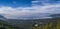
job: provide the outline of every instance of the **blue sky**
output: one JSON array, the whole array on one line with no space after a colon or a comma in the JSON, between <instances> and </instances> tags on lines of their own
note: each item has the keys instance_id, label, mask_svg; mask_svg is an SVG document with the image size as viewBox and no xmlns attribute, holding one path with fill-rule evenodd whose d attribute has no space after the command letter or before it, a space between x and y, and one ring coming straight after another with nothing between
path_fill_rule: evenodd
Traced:
<instances>
[{"instance_id":1,"label":"blue sky","mask_svg":"<svg viewBox=\"0 0 60 29\"><path fill-rule=\"evenodd\" d=\"M20 7L31 6L32 3L30 2L33 0L0 0L0 5L7 6L16 7Z\"/></svg>"},{"instance_id":2,"label":"blue sky","mask_svg":"<svg viewBox=\"0 0 60 29\"><path fill-rule=\"evenodd\" d=\"M4 15L5 17L9 19L9 18L12 19L33 19L46 18L51 18L50 15L53 14L60 14L60 0L0 0L0 14Z\"/></svg>"}]
</instances>

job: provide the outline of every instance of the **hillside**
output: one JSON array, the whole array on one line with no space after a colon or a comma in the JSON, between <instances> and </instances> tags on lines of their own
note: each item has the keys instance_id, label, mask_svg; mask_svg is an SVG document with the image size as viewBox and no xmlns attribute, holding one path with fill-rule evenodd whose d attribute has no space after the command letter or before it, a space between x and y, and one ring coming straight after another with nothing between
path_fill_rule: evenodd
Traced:
<instances>
[{"instance_id":1,"label":"hillside","mask_svg":"<svg viewBox=\"0 0 60 29\"><path fill-rule=\"evenodd\" d=\"M52 15L50 16L54 18L50 18L40 19L30 19L26 20L20 19L8 19L4 20L0 19L0 25L1 27L0 28L11 29L60 29L60 19L59 15L60 17L59 13L58 15Z\"/></svg>"},{"instance_id":2,"label":"hillside","mask_svg":"<svg viewBox=\"0 0 60 29\"><path fill-rule=\"evenodd\" d=\"M42 27L49 23L49 25L51 21L54 25L55 27L57 24L57 19L37 19L33 20L35 19L29 20L25 20L13 19L8 19L7 21L11 23L11 25L18 26L16 27L21 27L27 29L32 29L34 26L34 24L37 24Z\"/></svg>"}]
</instances>

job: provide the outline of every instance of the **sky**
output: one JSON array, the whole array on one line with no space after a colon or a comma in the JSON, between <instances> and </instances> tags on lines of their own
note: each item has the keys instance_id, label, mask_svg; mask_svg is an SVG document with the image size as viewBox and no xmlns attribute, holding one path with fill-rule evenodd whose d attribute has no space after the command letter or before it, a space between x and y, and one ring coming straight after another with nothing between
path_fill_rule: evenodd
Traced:
<instances>
[{"instance_id":1,"label":"sky","mask_svg":"<svg viewBox=\"0 0 60 29\"><path fill-rule=\"evenodd\" d=\"M51 18L50 15L53 14L60 14L60 0L0 0L0 14L9 19L33 19L46 18Z\"/></svg>"}]
</instances>

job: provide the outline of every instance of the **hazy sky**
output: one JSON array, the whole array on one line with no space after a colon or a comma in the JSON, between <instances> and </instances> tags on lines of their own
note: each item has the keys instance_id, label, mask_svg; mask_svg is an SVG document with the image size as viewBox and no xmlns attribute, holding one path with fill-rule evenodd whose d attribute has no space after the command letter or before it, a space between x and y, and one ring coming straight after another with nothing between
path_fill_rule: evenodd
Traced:
<instances>
[{"instance_id":1,"label":"hazy sky","mask_svg":"<svg viewBox=\"0 0 60 29\"><path fill-rule=\"evenodd\" d=\"M22 18L23 19L36 18L50 18L49 15L51 14L55 14L60 13L60 0L0 0L0 14L4 15L6 18L21 19Z\"/></svg>"}]
</instances>

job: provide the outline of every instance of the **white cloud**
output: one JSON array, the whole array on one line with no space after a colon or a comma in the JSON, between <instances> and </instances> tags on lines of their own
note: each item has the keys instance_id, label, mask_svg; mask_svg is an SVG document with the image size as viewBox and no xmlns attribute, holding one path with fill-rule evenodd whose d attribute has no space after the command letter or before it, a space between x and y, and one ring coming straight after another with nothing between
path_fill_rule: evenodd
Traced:
<instances>
[{"instance_id":1,"label":"white cloud","mask_svg":"<svg viewBox=\"0 0 60 29\"><path fill-rule=\"evenodd\" d=\"M58 5L50 5L40 6L38 5L30 7L19 7L15 8L4 6L0 7L0 14L6 14L4 15L8 18L20 18L27 17L31 17L32 16L33 17L34 16L38 18L42 15L39 14L43 13L41 14L46 13L50 13L51 14L56 13L60 13L60 4L56 4ZM43 14L42 16L44 16Z\"/></svg>"},{"instance_id":2,"label":"white cloud","mask_svg":"<svg viewBox=\"0 0 60 29\"><path fill-rule=\"evenodd\" d=\"M49 5L60 4L60 1L58 0L57 1L51 0L34 0L36 1L32 1L32 5Z\"/></svg>"}]
</instances>

